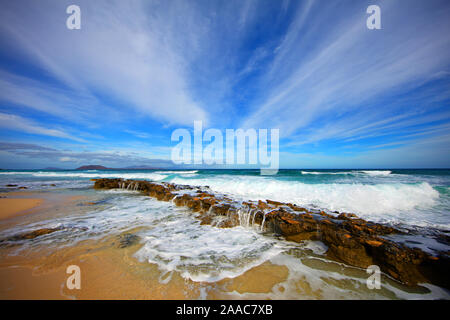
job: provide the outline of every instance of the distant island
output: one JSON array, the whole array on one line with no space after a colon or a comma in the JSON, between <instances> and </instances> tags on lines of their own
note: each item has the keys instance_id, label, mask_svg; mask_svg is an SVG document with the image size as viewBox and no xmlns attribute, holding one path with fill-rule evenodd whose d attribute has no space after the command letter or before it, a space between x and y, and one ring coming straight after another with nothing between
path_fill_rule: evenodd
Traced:
<instances>
[{"instance_id":1,"label":"distant island","mask_svg":"<svg viewBox=\"0 0 450 320\"><path fill-rule=\"evenodd\" d=\"M109 170L113 168L109 168L99 165L86 165L77 168L74 170Z\"/></svg>"},{"instance_id":2,"label":"distant island","mask_svg":"<svg viewBox=\"0 0 450 320\"><path fill-rule=\"evenodd\" d=\"M131 167L126 167L121 169L134 170L164 170L164 169L156 167L146 166L129 166ZM167 171L167 168L166 169Z\"/></svg>"}]
</instances>

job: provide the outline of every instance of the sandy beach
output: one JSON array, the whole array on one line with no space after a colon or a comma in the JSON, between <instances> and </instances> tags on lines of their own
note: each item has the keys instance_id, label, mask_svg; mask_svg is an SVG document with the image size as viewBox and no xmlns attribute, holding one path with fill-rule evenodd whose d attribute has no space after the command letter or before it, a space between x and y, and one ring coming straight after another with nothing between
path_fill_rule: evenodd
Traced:
<instances>
[{"instance_id":1,"label":"sandy beach","mask_svg":"<svg viewBox=\"0 0 450 320\"><path fill-rule=\"evenodd\" d=\"M43 203L43 199L35 198L0 198L0 220L8 219L15 216L26 214L30 212L35 208L39 206Z\"/></svg>"},{"instance_id":2,"label":"sandy beach","mask_svg":"<svg viewBox=\"0 0 450 320\"><path fill-rule=\"evenodd\" d=\"M155 300L174 299L196 299L200 297L211 299L231 299L236 298L233 292L240 294L248 293L257 295L270 293L273 286L287 279L288 271L286 267L265 263L250 270L240 276L233 279L225 279L216 283L213 290L203 291L210 285L191 281L186 281L177 274L172 276L167 283L161 282L163 275L155 265L137 261L132 255L142 246L138 245L120 249L117 245L117 237L112 237L99 243L87 242L74 247L62 248L56 251L41 250L37 252L29 252L24 256L4 255L9 250L4 251L0 265L0 299L112 299L136 299L140 300L149 299ZM65 283L70 275L65 272L69 265L76 265L80 267L82 280L81 289L69 290ZM305 288L311 293L306 281L298 281L299 293ZM320 291L316 295L320 299Z\"/></svg>"}]
</instances>

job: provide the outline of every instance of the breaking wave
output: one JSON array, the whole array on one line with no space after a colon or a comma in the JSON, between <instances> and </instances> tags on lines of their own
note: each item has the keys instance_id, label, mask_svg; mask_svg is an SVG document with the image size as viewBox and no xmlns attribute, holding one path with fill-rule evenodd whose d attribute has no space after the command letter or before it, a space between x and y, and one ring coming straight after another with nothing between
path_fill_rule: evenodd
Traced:
<instances>
[{"instance_id":1,"label":"breaking wave","mask_svg":"<svg viewBox=\"0 0 450 320\"><path fill-rule=\"evenodd\" d=\"M323 171L319 172L313 171L301 171L302 176L303 175L309 175L307 174L314 175L359 175L380 176L387 176L393 173L391 172L393 171L385 170L362 170L360 171L347 171L329 172Z\"/></svg>"},{"instance_id":2,"label":"breaking wave","mask_svg":"<svg viewBox=\"0 0 450 320\"><path fill-rule=\"evenodd\" d=\"M447 217L420 210L428 210L439 203L440 193L426 182L412 184L402 183L376 184L350 183L333 183L309 184L296 181L286 181L269 178L254 177L228 176L217 176L209 179L191 179L180 177L170 178L171 182L182 184L206 185L216 192L225 193L242 200L264 200L269 199L284 202L294 203L298 205L313 208L318 208L331 211L348 212L356 213L362 218L378 222L398 223L445 228L450 228Z\"/></svg>"}]
</instances>

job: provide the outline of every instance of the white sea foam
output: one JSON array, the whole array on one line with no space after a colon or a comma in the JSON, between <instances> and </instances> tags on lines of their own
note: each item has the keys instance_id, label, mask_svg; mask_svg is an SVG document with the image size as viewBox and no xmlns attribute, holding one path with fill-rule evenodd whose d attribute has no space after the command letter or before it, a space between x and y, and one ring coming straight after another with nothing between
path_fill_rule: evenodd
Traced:
<instances>
[{"instance_id":1,"label":"white sea foam","mask_svg":"<svg viewBox=\"0 0 450 320\"><path fill-rule=\"evenodd\" d=\"M221 175L206 179L193 179L178 177L169 180L173 182L183 184L208 185L214 191L228 194L240 199L261 200L269 199L278 201L294 203L305 207L316 207L330 211L349 212L356 213L362 218L378 222L400 223L418 225L425 225L448 229L450 225L447 217L423 211L429 209L438 204L439 192L426 182L413 184L401 183L368 184L358 183L347 183L309 184L296 181L277 180L272 178Z\"/></svg>"},{"instance_id":2,"label":"white sea foam","mask_svg":"<svg viewBox=\"0 0 450 320\"><path fill-rule=\"evenodd\" d=\"M36 177L40 177L77 178L112 178L135 179L142 179L146 180L159 181L167 177L169 174L165 175L160 173L153 172L149 173L140 172L142 173L128 173L117 171L119 172L110 172L106 173L98 171L99 172L38 172L28 173L32 176Z\"/></svg>"},{"instance_id":3,"label":"white sea foam","mask_svg":"<svg viewBox=\"0 0 450 320\"><path fill-rule=\"evenodd\" d=\"M233 278L242 274L248 270L270 259L283 251L274 239L262 236L253 230L241 227L221 229L201 224L197 221L191 220L187 217L180 217L175 221L171 221L160 225L145 232L145 245L135 254L139 260L157 264L164 273L178 271L184 278L200 282L213 282L228 278Z\"/></svg>"},{"instance_id":4,"label":"white sea foam","mask_svg":"<svg viewBox=\"0 0 450 320\"><path fill-rule=\"evenodd\" d=\"M0 175L29 175L33 172L19 172L21 171L16 172L8 171L9 172L4 172L0 171Z\"/></svg>"},{"instance_id":5,"label":"white sea foam","mask_svg":"<svg viewBox=\"0 0 450 320\"><path fill-rule=\"evenodd\" d=\"M387 176L391 174L392 172L393 171L388 171L374 170L371 170L367 171L360 171L361 173L373 176Z\"/></svg>"},{"instance_id":6,"label":"white sea foam","mask_svg":"<svg viewBox=\"0 0 450 320\"><path fill-rule=\"evenodd\" d=\"M321 255L325 253L328 249L328 248L323 242L319 241L305 241L304 244L304 248L312 251L316 254Z\"/></svg>"},{"instance_id":7,"label":"white sea foam","mask_svg":"<svg viewBox=\"0 0 450 320\"><path fill-rule=\"evenodd\" d=\"M194 174L198 172L198 170L191 170L185 171L177 170L175 171L155 171L155 173L164 174Z\"/></svg>"},{"instance_id":8,"label":"white sea foam","mask_svg":"<svg viewBox=\"0 0 450 320\"><path fill-rule=\"evenodd\" d=\"M197 170L183 171L165 171L143 172L128 172L114 171L104 172L96 170L87 170L89 171L75 172L69 172L65 171L61 172L48 172L44 171L34 172L0 172L0 174L7 175L28 175L31 177L54 178L70 178L74 179L79 178L112 178L135 179L139 179L155 181L159 181L164 179L172 175L180 175L184 177L191 177L195 176L198 171Z\"/></svg>"},{"instance_id":9,"label":"white sea foam","mask_svg":"<svg viewBox=\"0 0 450 320\"><path fill-rule=\"evenodd\" d=\"M306 171L301 171L301 174L304 175L343 175L352 174L352 172L343 172L345 171L339 172L324 172Z\"/></svg>"},{"instance_id":10,"label":"white sea foam","mask_svg":"<svg viewBox=\"0 0 450 320\"><path fill-rule=\"evenodd\" d=\"M379 176L387 176L393 173L391 172L393 171L385 170L362 170L360 171L356 170L354 171L344 171L330 172L322 171L318 172L314 171L301 171L302 176L303 175L360 175Z\"/></svg>"}]
</instances>

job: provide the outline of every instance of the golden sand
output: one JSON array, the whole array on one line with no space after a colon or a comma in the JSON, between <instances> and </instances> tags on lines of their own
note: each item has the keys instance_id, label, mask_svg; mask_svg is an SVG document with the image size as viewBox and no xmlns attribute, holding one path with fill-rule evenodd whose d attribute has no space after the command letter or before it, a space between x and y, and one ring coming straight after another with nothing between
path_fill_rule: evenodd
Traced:
<instances>
[{"instance_id":1,"label":"golden sand","mask_svg":"<svg viewBox=\"0 0 450 320\"><path fill-rule=\"evenodd\" d=\"M35 208L41 205L44 199L30 198L0 198L0 219L7 219L17 215L25 214L31 212L31 209Z\"/></svg>"},{"instance_id":2,"label":"golden sand","mask_svg":"<svg viewBox=\"0 0 450 320\"><path fill-rule=\"evenodd\" d=\"M268 262L254 268L234 279L225 279L214 284L195 282L184 279L177 273L172 274L166 284L161 282L162 275L156 265L138 261L133 255L142 245L137 244L127 248L118 248L116 237L110 237L101 241L86 241L81 244L72 247L60 248L55 251L44 249L25 252L20 256L8 255L8 251L14 248L4 249L0 262L0 299L150 299L154 300L165 299L199 299L202 289L207 288L207 293L204 297L208 299L229 299L233 297L227 293L235 291L241 293L265 293L270 292L275 284L286 280L288 273L287 267L274 265ZM76 265L80 267L81 275L81 289L68 289L66 283L69 276L66 272L69 265Z\"/></svg>"},{"instance_id":3,"label":"golden sand","mask_svg":"<svg viewBox=\"0 0 450 320\"><path fill-rule=\"evenodd\" d=\"M235 291L239 293L269 293L276 284L287 280L289 273L287 266L282 266L274 265L268 262L265 262L259 266L255 267L238 277L231 279L222 280L223 283L226 283L226 289L230 291Z\"/></svg>"}]
</instances>

